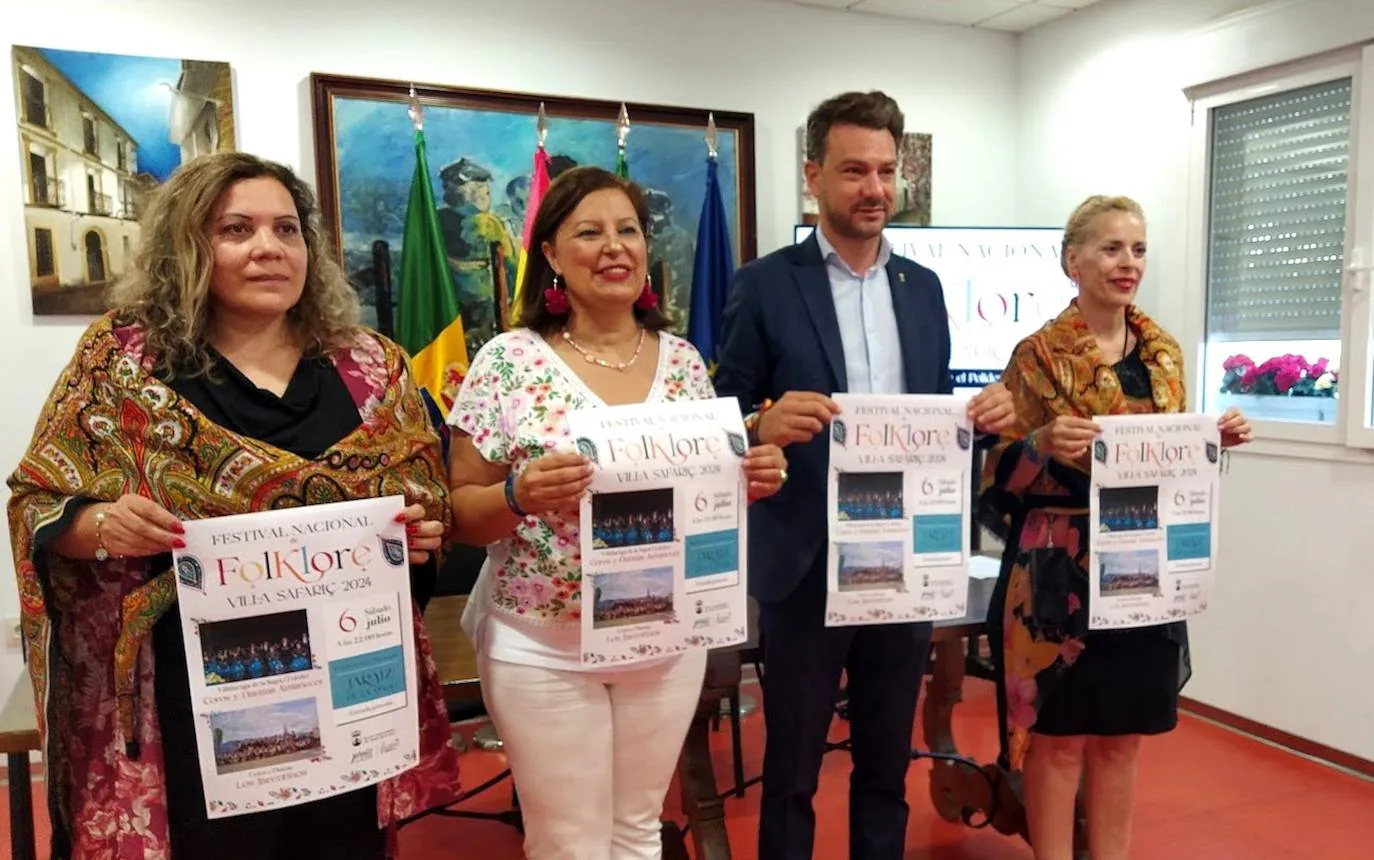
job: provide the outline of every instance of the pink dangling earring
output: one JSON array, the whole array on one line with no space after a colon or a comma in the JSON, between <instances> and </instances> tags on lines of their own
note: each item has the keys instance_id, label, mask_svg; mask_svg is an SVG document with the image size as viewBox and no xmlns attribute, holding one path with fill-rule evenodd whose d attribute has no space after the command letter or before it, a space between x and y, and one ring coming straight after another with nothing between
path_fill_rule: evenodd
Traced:
<instances>
[{"instance_id":1,"label":"pink dangling earring","mask_svg":"<svg viewBox=\"0 0 1374 860\"><path fill-rule=\"evenodd\" d=\"M641 310L650 310L658 307L658 298L652 287L651 280L646 278L642 291L634 305Z\"/></svg>"},{"instance_id":2,"label":"pink dangling earring","mask_svg":"<svg viewBox=\"0 0 1374 860\"><path fill-rule=\"evenodd\" d=\"M544 299L547 310L555 316L561 316L567 314L569 307L568 299L565 290L559 289L559 276L554 273L552 285L544 291Z\"/></svg>"}]
</instances>

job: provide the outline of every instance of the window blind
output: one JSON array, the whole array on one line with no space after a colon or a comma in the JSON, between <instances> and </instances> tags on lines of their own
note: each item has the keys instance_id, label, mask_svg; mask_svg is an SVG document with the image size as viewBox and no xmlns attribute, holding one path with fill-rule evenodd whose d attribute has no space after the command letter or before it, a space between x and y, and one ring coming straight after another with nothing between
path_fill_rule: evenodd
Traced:
<instances>
[{"instance_id":1,"label":"window blind","mask_svg":"<svg viewBox=\"0 0 1374 860\"><path fill-rule=\"evenodd\" d=\"M1215 108L1211 113L1211 146L1207 299L1208 337L1221 340L1338 339L1349 175L1352 81L1346 78Z\"/></svg>"}]
</instances>

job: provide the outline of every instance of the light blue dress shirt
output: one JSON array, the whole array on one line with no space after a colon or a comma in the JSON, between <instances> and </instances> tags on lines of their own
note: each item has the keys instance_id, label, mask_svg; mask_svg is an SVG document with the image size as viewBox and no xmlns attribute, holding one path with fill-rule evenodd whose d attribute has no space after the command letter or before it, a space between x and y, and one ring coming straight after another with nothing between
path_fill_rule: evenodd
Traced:
<instances>
[{"instance_id":1,"label":"light blue dress shirt","mask_svg":"<svg viewBox=\"0 0 1374 860\"><path fill-rule=\"evenodd\" d=\"M892 246L885 236L880 239L880 250L874 263L864 274L856 273L839 255L818 226L815 232L827 270L844 352L848 391L852 393L887 394L905 394L904 368L898 328L886 266L892 254Z\"/></svg>"}]
</instances>

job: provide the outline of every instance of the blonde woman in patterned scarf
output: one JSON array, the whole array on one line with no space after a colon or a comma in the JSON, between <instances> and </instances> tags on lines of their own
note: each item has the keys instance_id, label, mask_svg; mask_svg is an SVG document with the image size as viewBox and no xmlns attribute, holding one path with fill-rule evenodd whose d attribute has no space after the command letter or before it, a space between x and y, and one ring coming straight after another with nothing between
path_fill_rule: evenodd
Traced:
<instances>
[{"instance_id":1,"label":"blonde woman in patterned scarf","mask_svg":"<svg viewBox=\"0 0 1374 860\"><path fill-rule=\"evenodd\" d=\"M1136 759L1142 736L1169 732L1176 725L1178 694L1190 671L1185 624L1088 633L1088 450L1097 432L1094 415L1188 412L1183 359L1178 343L1134 304L1146 263L1145 221L1139 205L1126 198L1091 197L1075 210L1065 231L1062 267L1078 287L1078 296L1062 314L1018 345L1002 379L1015 398L1018 425L987 457L984 476L984 520L1007 541L1001 574L989 611L989 639L996 647L1003 768L1022 769L1027 820L1036 860L1072 860L1076 798L1084 778L1089 851L1094 860L1127 860ZM1232 409L1218 421L1224 448L1248 442L1251 430L1245 416ZM1048 546L1063 552L1055 565L1034 552Z\"/></svg>"},{"instance_id":2,"label":"blonde woman in patterned scarf","mask_svg":"<svg viewBox=\"0 0 1374 860\"><path fill-rule=\"evenodd\" d=\"M147 207L137 260L112 295L113 310L88 327L41 412L31 445L12 478L9 513L28 654L45 748L55 860L195 860L311 857L332 860L371 860L388 854L399 821L456 799L457 761L420 612L415 613L422 757L415 768L378 785L284 808L207 820L193 710L170 552L182 544L182 521L398 493L408 499L413 591L427 594L450 518L440 441L398 346L357 325L357 298L325 251L309 188L287 168L245 154L223 153L194 160L176 171Z\"/></svg>"},{"instance_id":3,"label":"blonde woman in patterned scarf","mask_svg":"<svg viewBox=\"0 0 1374 860\"><path fill-rule=\"evenodd\" d=\"M660 820L663 801L702 688L707 654L700 650L627 667L587 669L580 661L581 568L577 500L590 485L591 466L577 454L554 453L567 440L567 412L595 406L711 398L715 395L703 361L693 346L669 333L647 277L646 202L639 188L600 168L584 167L565 172L549 187L534 221L519 316L522 326L487 343L475 358L449 420L454 426L452 480L457 539L488 548L489 561L469 602L473 617L464 620L476 644L483 696L503 741L520 798L525 827L525 853L530 860L624 860L661 857ZM785 478L781 449L767 445L748 451L743 465L752 499L775 493Z\"/></svg>"}]
</instances>

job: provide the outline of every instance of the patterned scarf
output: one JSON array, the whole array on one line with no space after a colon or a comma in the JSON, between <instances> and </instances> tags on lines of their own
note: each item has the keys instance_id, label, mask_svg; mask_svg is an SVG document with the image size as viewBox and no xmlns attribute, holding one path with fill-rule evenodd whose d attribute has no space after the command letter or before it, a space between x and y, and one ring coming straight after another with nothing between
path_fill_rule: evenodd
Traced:
<instances>
[{"instance_id":1,"label":"patterned scarf","mask_svg":"<svg viewBox=\"0 0 1374 860\"><path fill-rule=\"evenodd\" d=\"M351 346L332 358L364 419L355 431L315 459L306 460L214 424L153 374L155 358L145 352L141 332L106 315L87 330L44 407L26 455L10 479L9 520L20 595L23 631L47 765L55 845L69 844L76 858L165 858L169 856L163 760L153 692L152 649L143 647L155 622L175 604L176 590L170 571L154 570L148 558L82 562L62 558L48 549L86 502L113 502L126 493L143 495L185 520L397 494L426 507L427 518L449 523L448 493L439 440L400 347L360 328ZM378 826L391 827L416 813L453 802L457 794L457 761L430 647L417 609L415 613L421 728L420 764L379 786Z\"/></svg>"},{"instance_id":2,"label":"patterned scarf","mask_svg":"<svg viewBox=\"0 0 1374 860\"><path fill-rule=\"evenodd\" d=\"M1021 342L1002 379L1014 396L1018 421L1016 429L1006 432L1000 449L1060 415L1087 417L1125 413L1131 411L1113 368L1106 364L1075 298L1058 317ZM1177 342L1134 304L1127 309L1127 322L1137 336L1139 354L1149 372L1155 413L1180 412L1186 409L1182 354Z\"/></svg>"}]
</instances>

